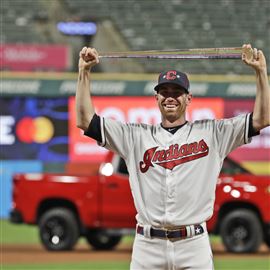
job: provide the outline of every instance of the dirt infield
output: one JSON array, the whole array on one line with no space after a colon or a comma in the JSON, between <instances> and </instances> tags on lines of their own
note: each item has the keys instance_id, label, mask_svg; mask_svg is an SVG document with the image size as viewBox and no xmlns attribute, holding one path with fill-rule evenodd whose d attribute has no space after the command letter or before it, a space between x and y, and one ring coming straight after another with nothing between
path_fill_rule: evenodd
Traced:
<instances>
[{"instance_id":1,"label":"dirt infield","mask_svg":"<svg viewBox=\"0 0 270 270\"><path fill-rule=\"evenodd\" d=\"M114 251L98 251L92 250L85 244L78 244L74 250L70 252L49 252L45 250L41 245L10 245L6 245L2 245L2 265L13 264L43 263L64 262L102 261L105 257L107 261L130 261L130 258L132 249L131 245L124 244L120 244ZM224 249L222 245L213 245L214 256L229 257L231 258L234 257L238 258L247 256L247 254L240 254L227 253ZM249 257L253 256L257 258L270 256L269 250L264 244L258 253L254 254L248 254Z\"/></svg>"}]
</instances>

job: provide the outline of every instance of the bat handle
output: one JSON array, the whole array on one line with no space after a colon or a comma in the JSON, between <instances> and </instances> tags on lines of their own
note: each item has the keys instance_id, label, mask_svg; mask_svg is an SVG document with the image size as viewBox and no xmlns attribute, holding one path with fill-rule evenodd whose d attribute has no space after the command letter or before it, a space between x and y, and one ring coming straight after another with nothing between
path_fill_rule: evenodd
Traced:
<instances>
[{"instance_id":1,"label":"bat handle","mask_svg":"<svg viewBox=\"0 0 270 270\"><path fill-rule=\"evenodd\" d=\"M243 48L242 51L242 53L245 53L246 55L247 60L252 60L253 58L253 52L252 48Z\"/></svg>"}]
</instances>

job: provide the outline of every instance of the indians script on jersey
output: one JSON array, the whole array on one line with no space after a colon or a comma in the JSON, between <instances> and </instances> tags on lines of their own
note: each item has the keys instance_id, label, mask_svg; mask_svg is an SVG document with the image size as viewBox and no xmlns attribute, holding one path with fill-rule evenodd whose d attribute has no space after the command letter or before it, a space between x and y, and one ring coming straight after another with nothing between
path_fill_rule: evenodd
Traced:
<instances>
[{"instance_id":1,"label":"indians script on jersey","mask_svg":"<svg viewBox=\"0 0 270 270\"><path fill-rule=\"evenodd\" d=\"M165 150L158 150L157 151L158 147L154 147L146 150L143 157L143 161L139 162L141 172L143 173L147 172L150 167L154 167L154 165L158 165L164 167L162 168L173 170L173 168L181 164L197 159L201 158L208 155L209 151L209 147L203 139L198 142L194 142L181 145L175 144L169 146L169 149Z\"/></svg>"}]
</instances>

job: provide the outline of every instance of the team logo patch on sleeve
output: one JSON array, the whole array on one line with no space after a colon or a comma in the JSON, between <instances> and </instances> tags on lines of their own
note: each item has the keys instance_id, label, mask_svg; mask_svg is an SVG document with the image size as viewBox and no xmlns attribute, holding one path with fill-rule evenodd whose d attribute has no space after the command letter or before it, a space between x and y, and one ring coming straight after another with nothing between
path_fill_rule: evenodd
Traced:
<instances>
[{"instance_id":1,"label":"team logo patch on sleeve","mask_svg":"<svg viewBox=\"0 0 270 270\"><path fill-rule=\"evenodd\" d=\"M158 150L157 151L158 147L154 147L146 150L143 157L143 161L140 161L139 165L140 167L140 171L143 173L147 172L150 167L154 167L154 165L158 165L166 169L174 170L173 168L181 164L207 156L209 152L209 147L203 139L198 142L194 142L189 144L185 144L180 146L177 144L172 145L166 150Z\"/></svg>"}]
</instances>

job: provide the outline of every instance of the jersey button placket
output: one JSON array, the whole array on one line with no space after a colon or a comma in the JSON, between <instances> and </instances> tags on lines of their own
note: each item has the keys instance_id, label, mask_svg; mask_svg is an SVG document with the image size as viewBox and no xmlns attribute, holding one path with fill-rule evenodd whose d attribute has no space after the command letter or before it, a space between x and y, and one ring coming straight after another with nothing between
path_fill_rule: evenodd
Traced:
<instances>
[{"instance_id":1,"label":"jersey button placket","mask_svg":"<svg viewBox=\"0 0 270 270\"><path fill-rule=\"evenodd\" d=\"M174 187L175 185L173 177L174 177L174 173L173 171L169 171L168 176L168 198L171 199L174 197L175 189Z\"/></svg>"},{"instance_id":2,"label":"jersey button placket","mask_svg":"<svg viewBox=\"0 0 270 270\"><path fill-rule=\"evenodd\" d=\"M172 210L173 202L173 189L172 191L173 183L173 179L172 174L173 176L173 170L167 169L167 178L166 180L167 190L166 206L167 205L166 213L168 225L172 223L173 215L173 208ZM170 136L170 138L168 141L166 149L169 149L170 146L174 144L174 136ZM170 242L169 240L168 242Z\"/></svg>"},{"instance_id":3,"label":"jersey button placket","mask_svg":"<svg viewBox=\"0 0 270 270\"><path fill-rule=\"evenodd\" d=\"M168 194L168 198L171 199L174 197L174 191L171 189L169 189Z\"/></svg>"},{"instance_id":4,"label":"jersey button placket","mask_svg":"<svg viewBox=\"0 0 270 270\"><path fill-rule=\"evenodd\" d=\"M166 199L165 197L166 203L166 218L167 222L170 222L172 219L172 212L174 193L173 186L173 171L169 169L166 169ZM173 144L173 139L170 139L167 144L165 149L169 149L170 145Z\"/></svg>"},{"instance_id":5,"label":"jersey button placket","mask_svg":"<svg viewBox=\"0 0 270 270\"><path fill-rule=\"evenodd\" d=\"M170 176L170 170L166 169L165 170L165 178L166 192L164 197L165 203L165 223L167 223L170 218L170 214L168 210L169 206L169 201L168 199L170 190L169 185L170 179L169 174Z\"/></svg>"},{"instance_id":6,"label":"jersey button placket","mask_svg":"<svg viewBox=\"0 0 270 270\"><path fill-rule=\"evenodd\" d=\"M175 188L173 176L173 172L171 171L168 172L167 187L167 198L166 202L167 208L167 220L169 223L173 222L174 211L175 197Z\"/></svg>"}]
</instances>

